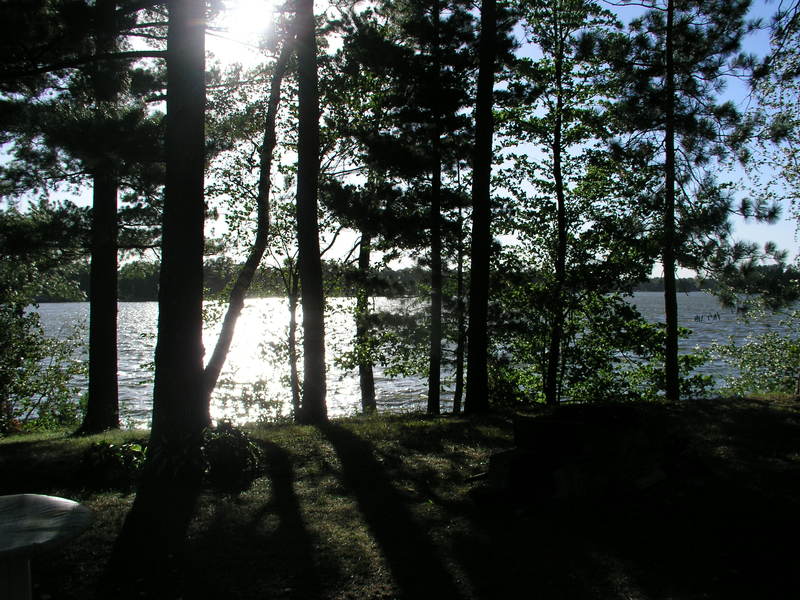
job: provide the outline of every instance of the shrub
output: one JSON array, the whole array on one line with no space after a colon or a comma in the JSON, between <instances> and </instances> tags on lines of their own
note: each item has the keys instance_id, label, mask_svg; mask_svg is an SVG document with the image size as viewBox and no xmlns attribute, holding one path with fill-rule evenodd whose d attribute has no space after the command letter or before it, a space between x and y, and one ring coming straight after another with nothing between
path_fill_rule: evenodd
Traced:
<instances>
[{"instance_id":1,"label":"shrub","mask_svg":"<svg viewBox=\"0 0 800 600\"><path fill-rule=\"evenodd\" d=\"M708 351L711 356L725 360L733 369L733 374L726 378L725 392L740 395L746 395L752 393L797 393L800 372L800 311L794 310L772 331L748 336L743 342L738 343L732 339L726 344L713 343Z\"/></svg>"},{"instance_id":2,"label":"shrub","mask_svg":"<svg viewBox=\"0 0 800 600\"><path fill-rule=\"evenodd\" d=\"M73 357L79 344L77 334L62 340L46 337L43 330L37 313L28 311L19 305L0 304L0 435L24 431L70 428L78 425L82 417L82 408L77 400L78 390L72 379L84 372L84 366Z\"/></svg>"},{"instance_id":3,"label":"shrub","mask_svg":"<svg viewBox=\"0 0 800 600\"><path fill-rule=\"evenodd\" d=\"M105 441L93 443L83 454L81 467L86 485L98 489L107 489L130 490L136 482L143 467L146 454L146 448L143 444L133 443L114 444Z\"/></svg>"},{"instance_id":4,"label":"shrub","mask_svg":"<svg viewBox=\"0 0 800 600\"><path fill-rule=\"evenodd\" d=\"M208 486L214 491L232 494L238 494L247 490L258 476L261 463L260 451L245 432L235 427L228 421L221 421L216 427L207 429L204 436L203 447L203 454L206 465L205 479Z\"/></svg>"}]
</instances>

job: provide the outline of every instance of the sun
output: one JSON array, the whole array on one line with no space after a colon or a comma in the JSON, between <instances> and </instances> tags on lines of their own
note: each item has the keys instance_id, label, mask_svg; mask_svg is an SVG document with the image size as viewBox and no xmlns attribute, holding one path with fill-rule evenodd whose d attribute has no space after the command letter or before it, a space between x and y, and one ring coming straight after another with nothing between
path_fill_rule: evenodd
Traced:
<instances>
[{"instance_id":1,"label":"sun","mask_svg":"<svg viewBox=\"0 0 800 600\"><path fill-rule=\"evenodd\" d=\"M234 39L250 43L257 43L260 37L270 28L273 16L273 0L229 0L226 4L228 17L227 22L228 36Z\"/></svg>"},{"instance_id":2,"label":"sun","mask_svg":"<svg viewBox=\"0 0 800 600\"><path fill-rule=\"evenodd\" d=\"M272 26L274 6L274 0L224 0L224 8L213 24L214 34L210 35L207 40L208 49L223 63L242 62L248 62L257 51L259 44Z\"/></svg>"}]
</instances>

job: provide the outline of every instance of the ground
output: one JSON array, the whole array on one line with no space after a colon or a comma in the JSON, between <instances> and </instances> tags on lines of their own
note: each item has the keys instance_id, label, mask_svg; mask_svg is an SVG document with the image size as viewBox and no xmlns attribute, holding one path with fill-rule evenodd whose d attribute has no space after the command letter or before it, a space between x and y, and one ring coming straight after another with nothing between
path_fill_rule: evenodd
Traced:
<instances>
[{"instance_id":1,"label":"ground","mask_svg":"<svg viewBox=\"0 0 800 600\"><path fill-rule=\"evenodd\" d=\"M640 485L587 487L580 494L560 493L551 468L532 468L525 491L508 491L496 477L485 477L491 456L514 447L511 415L476 419L411 415L344 420L325 427L270 426L250 432L265 451L265 471L250 490L236 498L203 494L190 529L182 579L183 598L414 599L432 598L641 599L785 599L797 597L800 581L797 565L800 528L800 404L793 400L726 399L686 402L676 406L648 405L634 407L646 432L660 431L658 449L648 460L657 476ZM52 436L10 438L0 441L0 493L43 492L79 500L95 510L95 524L75 542L33 560L36 599L91 598L132 498L132 493L91 490L78 465L87 445L101 438L75 439ZM108 439L145 439L145 432L120 432Z\"/></svg>"}]
</instances>

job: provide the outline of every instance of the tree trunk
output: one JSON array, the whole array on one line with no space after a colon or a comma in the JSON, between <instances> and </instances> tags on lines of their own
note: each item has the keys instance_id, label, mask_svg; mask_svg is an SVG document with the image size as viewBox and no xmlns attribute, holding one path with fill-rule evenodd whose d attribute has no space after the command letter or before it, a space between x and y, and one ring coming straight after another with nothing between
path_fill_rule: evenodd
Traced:
<instances>
[{"instance_id":1,"label":"tree trunk","mask_svg":"<svg viewBox=\"0 0 800 600\"><path fill-rule=\"evenodd\" d=\"M357 294L356 317L356 346L359 357L359 375L361 395L362 413L368 414L376 411L376 400L372 358L368 349L369 341L369 287L366 280L369 274L371 249L371 236L362 231L359 250L358 267L361 278Z\"/></svg>"},{"instance_id":2,"label":"tree trunk","mask_svg":"<svg viewBox=\"0 0 800 600\"><path fill-rule=\"evenodd\" d=\"M431 303L430 307L431 319L429 361L428 394L427 413L436 415L440 414L441 355L442 321L442 268L441 245L441 210L440 201L441 179L441 160L437 160L434 168L432 189L431 208Z\"/></svg>"},{"instance_id":3,"label":"tree trunk","mask_svg":"<svg viewBox=\"0 0 800 600\"><path fill-rule=\"evenodd\" d=\"M89 366L87 410L79 432L83 434L90 434L119 427L118 379L117 368L117 284L118 275L117 254L117 182L111 166L106 165L94 174L91 237L91 254L89 292L90 311L89 330Z\"/></svg>"},{"instance_id":4,"label":"tree trunk","mask_svg":"<svg viewBox=\"0 0 800 600\"><path fill-rule=\"evenodd\" d=\"M87 410L78 434L89 434L119 428L119 418L117 344L117 237L118 233L117 212L117 187L116 166L110 157L102 157L93 169L93 187L89 300L90 305L88 391ZM98 54L116 51L116 0L98 0L95 6L95 43ZM108 62L101 62L94 66L92 82L95 99L99 107L115 103L118 95L119 75L117 66Z\"/></svg>"},{"instance_id":5,"label":"tree trunk","mask_svg":"<svg viewBox=\"0 0 800 600\"><path fill-rule=\"evenodd\" d=\"M431 240L430 262L431 274L431 316L427 413L435 415L440 414L442 313L441 200L441 178L442 172L440 111L438 105L438 89L434 99L434 127L432 143L433 155L430 218ZM440 66L439 50L440 4L435 0L433 12L433 75L436 79L436 87L439 88Z\"/></svg>"},{"instance_id":6,"label":"tree trunk","mask_svg":"<svg viewBox=\"0 0 800 600\"><path fill-rule=\"evenodd\" d=\"M674 78L673 31L674 7L673 0L667 0L666 58L665 97L666 102L665 145L665 185L663 223L663 241L662 256L664 275L666 331L665 356L665 390L667 400L676 401L680 398L679 381L677 300L676 290L675 225L675 88Z\"/></svg>"},{"instance_id":7,"label":"tree trunk","mask_svg":"<svg viewBox=\"0 0 800 600\"><path fill-rule=\"evenodd\" d=\"M493 121L492 113L494 76L496 23L496 0L483 0L481 7L481 29L479 51L479 69L476 105L476 132L472 190L473 212L469 314L469 329L465 413L481 413L489 410L487 357L488 353L488 294L490 281L491 219L490 207Z\"/></svg>"},{"instance_id":8,"label":"tree trunk","mask_svg":"<svg viewBox=\"0 0 800 600\"><path fill-rule=\"evenodd\" d=\"M288 356L290 371L290 385L292 397L292 406L296 421L300 421L301 403L301 391L300 380L297 365L298 360L297 353L297 310L299 293L296 276L292 284L293 288L288 294L289 315L288 342Z\"/></svg>"},{"instance_id":9,"label":"tree trunk","mask_svg":"<svg viewBox=\"0 0 800 600\"><path fill-rule=\"evenodd\" d=\"M236 323L243 309L245 297L268 245L270 217L270 187L273 152L276 145L276 121L281 91L281 85L294 49L294 43L290 36L285 42L275 65L271 81L263 139L260 155L260 168L257 201L257 213L256 238L244 264L240 269L229 296L229 303L213 353L204 370L204 385L207 403L210 407L210 399L231 346Z\"/></svg>"},{"instance_id":10,"label":"tree trunk","mask_svg":"<svg viewBox=\"0 0 800 600\"><path fill-rule=\"evenodd\" d=\"M453 398L453 414L461 413L464 382L464 361L466 337L465 325L466 321L464 295L464 256L463 229L464 221L461 208L459 208L459 230L457 266L457 331L456 360L455 388Z\"/></svg>"},{"instance_id":11,"label":"tree trunk","mask_svg":"<svg viewBox=\"0 0 800 600\"><path fill-rule=\"evenodd\" d=\"M100 597L140 597L133 588L142 582L142 597L179 597L177 569L181 563L186 534L200 488L202 469L199 457L203 429L207 424L207 408L203 391L202 330L204 191L203 187L204 159L205 66L204 61L205 3L194 0L171 0L169 9L167 68L166 182L162 229L162 254L159 297L158 338L155 353L155 375L152 428L144 474L131 509L123 525L101 585Z\"/></svg>"},{"instance_id":12,"label":"tree trunk","mask_svg":"<svg viewBox=\"0 0 800 600\"><path fill-rule=\"evenodd\" d=\"M193 0L173 0L169 6L167 77L166 181L162 231L162 255L159 286L158 338L155 353L155 372L152 431L151 438L155 444L181 445L189 438L195 438L209 422L207 401L203 386L203 353L202 330L204 227L204 121L205 99L204 30L204 3Z\"/></svg>"},{"instance_id":13,"label":"tree trunk","mask_svg":"<svg viewBox=\"0 0 800 600\"><path fill-rule=\"evenodd\" d=\"M554 125L552 150L553 156L553 171L557 205L557 237L555 263L555 285L552 308L553 314L545 384L544 388L546 403L552 406L558 405L559 401L558 377L560 372L561 352L565 310L563 296L566 272L567 228L565 194L562 167L562 140L563 98L562 87L564 50L560 38L555 62L556 94L556 112Z\"/></svg>"},{"instance_id":14,"label":"tree trunk","mask_svg":"<svg viewBox=\"0 0 800 600\"><path fill-rule=\"evenodd\" d=\"M298 42L297 52L298 62L298 98L299 102L297 196L298 249L303 315L303 333L304 367L301 421L310 424L318 424L327 421L324 331L324 298L317 214L317 202L320 146L319 133L319 106L315 27L313 0L297 0Z\"/></svg>"}]
</instances>

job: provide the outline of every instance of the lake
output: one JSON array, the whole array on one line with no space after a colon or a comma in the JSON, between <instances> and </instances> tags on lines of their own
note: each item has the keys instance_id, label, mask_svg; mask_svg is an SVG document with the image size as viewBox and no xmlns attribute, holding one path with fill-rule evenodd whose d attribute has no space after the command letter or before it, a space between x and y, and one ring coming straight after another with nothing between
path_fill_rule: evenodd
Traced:
<instances>
[{"instance_id":1,"label":"lake","mask_svg":"<svg viewBox=\"0 0 800 600\"><path fill-rule=\"evenodd\" d=\"M212 398L212 417L241 421L252 420L261 414L290 415L286 360L278 349L288 327L287 302L280 298L248 299L237 326L235 338L217 389ZM122 422L129 426L146 426L149 422L152 397L152 362L155 345L158 308L157 302L126 302L119 304L119 387ZM732 336L739 341L775 326L777 318L742 325L733 311L723 309L714 297L700 291L678 295L680 325L694 330L692 336L681 342L683 351L715 341L725 342ZM332 309L326 319L326 335L328 367L328 408L330 417L355 414L360 408L360 393L357 373L343 371L332 362L333 356L349 348L355 329L352 314L353 299L339 298L331 300ZM391 412L425 410L428 382L418 377L388 378L377 365L375 371L376 394L379 411ZM48 335L62 337L76 329L88 335L88 303L47 303L39 306L42 325ZM663 321L663 294L659 292L638 292L631 300L647 319L653 322ZM718 363L704 366L700 371L720 379L726 374L726 364ZM442 394L443 410L449 410L452 400L452 382L446 381ZM401 305L407 300L374 299L374 306L379 309ZM209 352L216 339L218 326L205 329L204 340Z\"/></svg>"}]
</instances>

